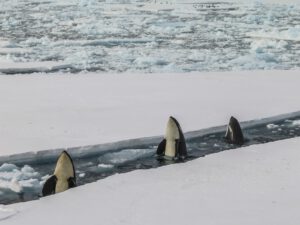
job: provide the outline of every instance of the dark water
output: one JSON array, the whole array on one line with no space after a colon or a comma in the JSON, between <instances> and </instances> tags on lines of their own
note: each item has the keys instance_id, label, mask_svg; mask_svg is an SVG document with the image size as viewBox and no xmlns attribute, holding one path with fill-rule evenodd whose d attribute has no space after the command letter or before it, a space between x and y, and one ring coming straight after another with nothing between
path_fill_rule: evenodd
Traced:
<instances>
[{"instance_id":1,"label":"dark water","mask_svg":"<svg viewBox=\"0 0 300 225\"><path fill-rule=\"evenodd\" d=\"M149 169L176 163L181 163L211 154L226 150L233 149L256 144L261 144L300 136L300 116L265 122L243 128L244 135L247 140L244 145L241 146L227 143L224 139L225 130L220 132L212 132L208 134L188 139L187 138L188 158L183 161L173 161L160 159L155 155L156 149L156 145L142 145L138 148L132 149L121 149L116 151L103 153L102 152L95 156L83 158L75 158L74 161L76 172L78 185L81 185L99 180L117 173L124 173L139 169ZM23 201L27 201L40 198L41 186L38 188L24 188L21 194L17 194L13 191L9 191L4 195L0 195L0 204L8 204ZM48 174L52 174L55 166L55 160L47 164L36 162L29 165L42 177ZM21 163L17 165L21 167L25 165Z\"/></svg>"}]
</instances>

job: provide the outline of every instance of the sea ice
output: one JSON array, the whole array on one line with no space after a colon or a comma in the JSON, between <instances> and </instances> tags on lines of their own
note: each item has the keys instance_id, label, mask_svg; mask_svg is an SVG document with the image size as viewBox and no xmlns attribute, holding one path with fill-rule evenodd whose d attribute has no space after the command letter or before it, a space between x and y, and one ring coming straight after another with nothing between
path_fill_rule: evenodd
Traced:
<instances>
[{"instance_id":1,"label":"sea ice","mask_svg":"<svg viewBox=\"0 0 300 225\"><path fill-rule=\"evenodd\" d=\"M293 126L300 126L300 120L294 120L292 123Z\"/></svg>"},{"instance_id":2,"label":"sea ice","mask_svg":"<svg viewBox=\"0 0 300 225\"><path fill-rule=\"evenodd\" d=\"M130 149L126 150L122 150L121 152L109 153L106 154L98 158L98 160L100 163L100 165L106 164L110 164L117 165L125 163L129 161L135 160L139 158L145 157L148 155L154 154L154 150L152 151L148 149Z\"/></svg>"},{"instance_id":3,"label":"sea ice","mask_svg":"<svg viewBox=\"0 0 300 225\"><path fill-rule=\"evenodd\" d=\"M267 127L269 129L273 129L279 127L278 125L274 124L268 124Z\"/></svg>"},{"instance_id":4,"label":"sea ice","mask_svg":"<svg viewBox=\"0 0 300 225\"><path fill-rule=\"evenodd\" d=\"M119 72L176 72L271 69L287 69L299 67L300 63L299 55L300 49L298 45L300 29L297 22L300 18L300 5L295 3L285 4L270 4L266 1L247 2L243 1L218 2L213 4L201 1L195 1L190 4L180 1L112 1L79 0L69 1L37 1L31 0L32 4L27 1L11 2L0 8L0 30L1 34L0 47L0 73L8 74L62 71L66 73L84 71ZM59 65L53 67L54 62Z\"/></svg>"},{"instance_id":5,"label":"sea ice","mask_svg":"<svg viewBox=\"0 0 300 225\"><path fill-rule=\"evenodd\" d=\"M0 166L0 189L2 190L2 194L5 194L6 191L12 191L18 193L22 192L23 188L32 188L37 189L41 187L40 180L39 182L40 176L40 174L34 170L34 169L27 165L26 165L21 168L20 168L15 165L6 163Z\"/></svg>"}]
</instances>

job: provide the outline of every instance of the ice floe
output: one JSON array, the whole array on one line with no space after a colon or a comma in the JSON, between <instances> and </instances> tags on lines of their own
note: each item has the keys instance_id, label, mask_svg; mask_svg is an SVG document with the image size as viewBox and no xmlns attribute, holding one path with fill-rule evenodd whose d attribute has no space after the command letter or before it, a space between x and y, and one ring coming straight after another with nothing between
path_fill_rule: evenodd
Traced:
<instances>
[{"instance_id":1,"label":"ice floe","mask_svg":"<svg viewBox=\"0 0 300 225\"><path fill-rule=\"evenodd\" d=\"M7 60L12 64L9 68L1 66L0 72L9 74L22 73L63 71L68 72L91 71L116 72L174 72L240 70L252 69L288 69L300 66L299 51L299 32L300 6L294 2L289 4L270 4L265 1L257 1L249 3L245 1L234 1L214 2L192 1L187 4L181 1L98 1L92 0L58 1L33 1L29 2L25 1L13 1L0 9L0 29L1 34L0 49L0 62ZM58 63L59 66L52 67L52 63Z\"/></svg>"},{"instance_id":2,"label":"ice floe","mask_svg":"<svg viewBox=\"0 0 300 225\"><path fill-rule=\"evenodd\" d=\"M267 127L268 129L272 129L280 127L279 126L275 124L268 124Z\"/></svg>"},{"instance_id":3,"label":"ice floe","mask_svg":"<svg viewBox=\"0 0 300 225\"><path fill-rule=\"evenodd\" d=\"M3 62L0 65L0 73L9 74L15 74L20 73L18 74L26 73L47 72L54 72L59 70L70 69L73 67L71 64L69 64L58 62L53 61L33 62L28 63L24 62L8 62L10 61L5 62L1 61Z\"/></svg>"},{"instance_id":4,"label":"ice floe","mask_svg":"<svg viewBox=\"0 0 300 225\"><path fill-rule=\"evenodd\" d=\"M285 28L279 28L265 29L265 28L262 30L249 33L248 32L248 36L263 39L279 40L296 41L300 41L300 25L296 25L296 26Z\"/></svg>"},{"instance_id":5,"label":"ice floe","mask_svg":"<svg viewBox=\"0 0 300 225\"><path fill-rule=\"evenodd\" d=\"M12 191L16 193L22 193L23 189L26 188L31 188L38 189L41 187L40 178L40 174L34 170L34 169L27 165L26 165L21 168L20 168L13 164L12 164L5 163L0 166L0 189L2 193L3 194L4 194L8 191Z\"/></svg>"},{"instance_id":6,"label":"ice floe","mask_svg":"<svg viewBox=\"0 0 300 225\"><path fill-rule=\"evenodd\" d=\"M120 152L112 153L108 153L98 158L98 159L100 163L98 166L102 168L112 168L111 165L104 165L107 164L113 164L117 165L119 164L123 164L130 161L139 159L140 158L145 157L148 155L153 155L155 154L155 150L153 148L153 151L149 151L149 149L127 149L129 150L124 150Z\"/></svg>"},{"instance_id":7,"label":"ice floe","mask_svg":"<svg viewBox=\"0 0 300 225\"><path fill-rule=\"evenodd\" d=\"M292 123L292 125L296 126L300 126L300 120L294 120Z\"/></svg>"}]
</instances>

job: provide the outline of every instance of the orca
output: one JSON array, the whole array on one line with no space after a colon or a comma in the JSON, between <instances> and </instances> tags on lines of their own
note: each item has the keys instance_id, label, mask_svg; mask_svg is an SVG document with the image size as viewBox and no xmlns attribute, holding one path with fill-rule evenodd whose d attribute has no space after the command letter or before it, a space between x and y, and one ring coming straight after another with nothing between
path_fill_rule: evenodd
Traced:
<instances>
[{"instance_id":1,"label":"orca","mask_svg":"<svg viewBox=\"0 0 300 225\"><path fill-rule=\"evenodd\" d=\"M42 192L43 196L47 196L53 194L54 194L65 191L68 189L76 186L76 178L74 166L73 161L69 154L65 151L63 151L58 158L54 172L54 173L45 183L43 187Z\"/></svg>"},{"instance_id":2,"label":"orca","mask_svg":"<svg viewBox=\"0 0 300 225\"><path fill-rule=\"evenodd\" d=\"M185 139L180 125L177 120L173 117L169 117L164 138L158 146L157 151L158 152L156 152L158 156L162 156L168 159L183 159L187 157L187 151Z\"/></svg>"},{"instance_id":3,"label":"orca","mask_svg":"<svg viewBox=\"0 0 300 225\"><path fill-rule=\"evenodd\" d=\"M244 137L242 131L242 130L239 123L237 119L232 116L230 119L225 136L225 138L229 143L234 144L240 145L244 144Z\"/></svg>"}]
</instances>

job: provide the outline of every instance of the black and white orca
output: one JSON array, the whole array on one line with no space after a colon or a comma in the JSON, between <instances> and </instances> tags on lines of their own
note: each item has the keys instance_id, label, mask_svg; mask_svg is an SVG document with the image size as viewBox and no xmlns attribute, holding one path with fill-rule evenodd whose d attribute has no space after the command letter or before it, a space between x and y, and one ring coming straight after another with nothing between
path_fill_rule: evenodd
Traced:
<instances>
[{"instance_id":1,"label":"black and white orca","mask_svg":"<svg viewBox=\"0 0 300 225\"><path fill-rule=\"evenodd\" d=\"M42 192L43 196L45 196L65 191L68 189L76 186L76 178L74 166L73 161L69 154L65 151L63 151L59 157L57 161L54 173L45 183L43 187Z\"/></svg>"},{"instance_id":2,"label":"black and white orca","mask_svg":"<svg viewBox=\"0 0 300 225\"><path fill-rule=\"evenodd\" d=\"M227 127L227 130L225 135L225 139L230 143L240 145L244 144L244 137L242 131L242 130L239 123L237 119L233 117L231 117L229 123Z\"/></svg>"},{"instance_id":3,"label":"black and white orca","mask_svg":"<svg viewBox=\"0 0 300 225\"><path fill-rule=\"evenodd\" d=\"M157 155L167 157L165 158L178 159L183 159L187 157L187 151L185 139L181 128L179 123L178 122L174 117L170 117L167 124L165 136L161 143L158 146L157 151Z\"/></svg>"}]
</instances>

